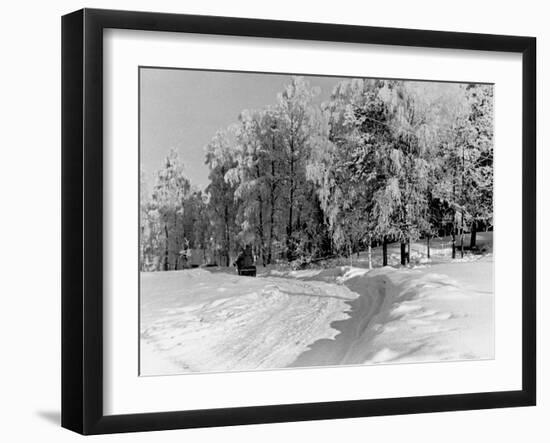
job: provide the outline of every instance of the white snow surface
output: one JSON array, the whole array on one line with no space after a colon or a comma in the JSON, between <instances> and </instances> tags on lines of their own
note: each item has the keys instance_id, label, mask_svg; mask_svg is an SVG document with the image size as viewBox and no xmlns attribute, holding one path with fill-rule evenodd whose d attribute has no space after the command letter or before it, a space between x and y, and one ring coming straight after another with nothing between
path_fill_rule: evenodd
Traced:
<instances>
[{"instance_id":1,"label":"white snow surface","mask_svg":"<svg viewBox=\"0 0 550 443\"><path fill-rule=\"evenodd\" d=\"M315 341L322 338L331 339L339 332L330 326L333 321L346 319L349 306L346 302L359 296L346 287L317 281L306 282L275 277L259 278L244 277L222 273L214 273L201 269L141 274L141 354L140 375L170 374L191 371L205 372L281 368L290 364Z\"/></svg>"},{"instance_id":2,"label":"white snow surface","mask_svg":"<svg viewBox=\"0 0 550 443\"><path fill-rule=\"evenodd\" d=\"M326 269L282 272L272 271L256 278L199 269L141 274L141 375L159 375L192 372L216 372L299 367L485 359L494 358L494 325L493 264L492 253L475 259L420 263L414 266L400 268L386 267L369 270L361 267L337 266Z\"/></svg>"},{"instance_id":3,"label":"white snow surface","mask_svg":"<svg viewBox=\"0 0 550 443\"><path fill-rule=\"evenodd\" d=\"M292 366L429 362L490 359L494 357L494 302L492 272L492 256L474 262L458 261L430 266L418 266L412 269L396 269L389 267L377 269L345 281L346 286L362 295L351 303L350 318L346 321L332 325L341 331L333 341L320 340L294 362Z\"/></svg>"}]
</instances>

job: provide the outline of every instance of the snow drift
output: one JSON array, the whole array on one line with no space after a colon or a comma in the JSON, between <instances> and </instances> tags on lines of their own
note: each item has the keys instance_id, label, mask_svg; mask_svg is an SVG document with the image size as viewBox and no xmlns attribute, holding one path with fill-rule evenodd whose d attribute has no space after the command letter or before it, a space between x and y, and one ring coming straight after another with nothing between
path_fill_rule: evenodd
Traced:
<instances>
[{"instance_id":1,"label":"snow drift","mask_svg":"<svg viewBox=\"0 0 550 443\"><path fill-rule=\"evenodd\" d=\"M199 269L169 272L141 274L141 375L155 375L191 372L209 372L319 366L437 361L494 358L494 301L492 283L493 262L490 255L471 261L457 261L398 269L387 267L371 270L346 266L314 271L294 271L289 275L252 278Z\"/></svg>"}]
</instances>

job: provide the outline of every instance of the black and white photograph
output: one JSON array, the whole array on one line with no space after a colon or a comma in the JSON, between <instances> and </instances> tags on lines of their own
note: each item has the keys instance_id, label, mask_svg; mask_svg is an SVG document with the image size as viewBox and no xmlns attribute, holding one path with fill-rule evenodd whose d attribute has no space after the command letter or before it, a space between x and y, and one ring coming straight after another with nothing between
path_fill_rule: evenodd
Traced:
<instances>
[{"instance_id":1,"label":"black and white photograph","mask_svg":"<svg viewBox=\"0 0 550 443\"><path fill-rule=\"evenodd\" d=\"M356 365L483 360L494 358L493 242L495 237L493 214L493 84L399 79L363 78L139 67L140 210L139 215L140 345L139 370L140 376Z\"/></svg>"},{"instance_id":2,"label":"black and white photograph","mask_svg":"<svg viewBox=\"0 0 550 443\"><path fill-rule=\"evenodd\" d=\"M433 0L396 0L391 3L219 0L192 2L30 0L3 4L2 135L2 289L1 442L73 443L93 435L93 442L178 443L335 443L346 438L384 443L549 442L550 386L543 378L550 369L550 324L545 315L550 307L550 204L550 156L542 153L550 115L550 88L541 85L550 76L550 28L544 3L529 0L516 4L464 0L448 9Z\"/></svg>"}]
</instances>

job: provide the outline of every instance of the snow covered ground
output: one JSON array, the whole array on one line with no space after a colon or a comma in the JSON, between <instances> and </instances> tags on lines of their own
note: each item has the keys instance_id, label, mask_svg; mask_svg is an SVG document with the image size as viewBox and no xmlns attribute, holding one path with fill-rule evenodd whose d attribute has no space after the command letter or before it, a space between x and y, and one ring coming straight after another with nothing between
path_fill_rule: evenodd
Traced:
<instances>
[{"instance_id":1,"label":"snow covered ground","mask_svg":"<svg viewBox=\"0 0 550 443\"><path fill-rule=\"evenodd\" d=\"M351 364L369 364L478 359L494 358L493 254L471 255L451 261L446 253L434 254L432 250L432 260L426 260L425 254L412 255L411 266L402 268L388 267L367 270L365 256L361 254L352 266L333 265L329 267L296 271L276 269L265 270L258 278L241 277L222 270L217 272L201 269L141 274L141 375L158 375L191 372L208 372ZM480 242L492 240L492 235L482 233Z\"/></svg>"},{"instance_id":2,"label":"snow covered ground","mask_svg":"<svg viewBox=\"0 0 550 443\"><path fill-rule=\"evenodd\" d=\"M191 371L218 371L281 368L290 364L316 340L324 338L331 339L339 332L330 326L333 322L347 318L348 302L359 296L345 286L321 282L308 282L274 277L258 278L244 277L222 273L212 273L203 269L190 270L156 273L142 273L141 278L141 360L140 373L144 375L167 374Z\"/></svg>"},{"instance_id":3,"label":"snow covered ground","mask_svg":"<svg viewBox=\"0 0 550 443\"><path fill-rule=\"evenodd\" d=\"M336 322L332 325L341 332L332 340L319 340L295 361L291 366L392 363L479 359L489 359L494 357L494 300L492 288L492 257L486 257L474 262L459 262L419 267L415 269L396 269L389 267L374 270L359 276L357 268L348 271L344 276L346 286L362 295L351 303L350 319L343 322Z\"/></svg>"}]
</instances>

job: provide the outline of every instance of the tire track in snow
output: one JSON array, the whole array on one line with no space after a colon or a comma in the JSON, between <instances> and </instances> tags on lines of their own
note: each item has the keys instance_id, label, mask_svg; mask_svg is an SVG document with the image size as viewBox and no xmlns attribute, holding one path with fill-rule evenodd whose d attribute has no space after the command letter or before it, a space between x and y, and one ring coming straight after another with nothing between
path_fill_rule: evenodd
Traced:
<instances>
[{"instance_id":1,"label":"tire track in snow","mask_svg":"<svg viewBox=\"0 0 550 443\"><path fill-rule=\"evenodd\" d=\"M365 286L365 279L360 277L354 278L346 282L346 286L351 290L360 295L355 299L347 302L350 308L347 312L350 317L330 324L339 333L332 339L321 339L310 345L308 350L299 356L290 366L295 367L330 366L349 364L359 364L364 362L369 352L369 342L377 332L373 324L384 321L380 318L388 313L387 305L389 301L386 295L386 280L384 276L379 276L369 279L369 286Z\"/></svg>"}]
</instances>

